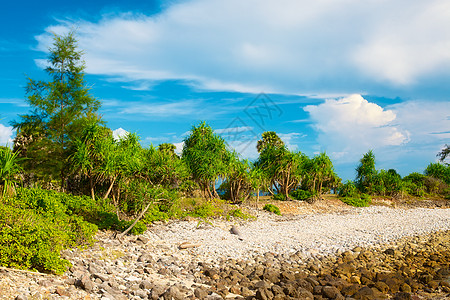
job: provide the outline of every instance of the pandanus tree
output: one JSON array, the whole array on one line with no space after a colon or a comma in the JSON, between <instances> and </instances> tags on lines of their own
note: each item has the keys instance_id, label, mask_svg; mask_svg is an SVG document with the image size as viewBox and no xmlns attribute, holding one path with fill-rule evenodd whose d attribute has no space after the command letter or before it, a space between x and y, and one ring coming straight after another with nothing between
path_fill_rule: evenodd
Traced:
<instances>
[{"instance_id":1,"label":"pandanus tree","mask_svg":"<svg viewBox=\"0 0 450 300\"><path fill-rule=\"evenodd\" d=\"M305 173L305 162L306 156L299 152L289 151L286 147L272 146L267 146L260 154L259 158L256 163L256 166L261 169L268 181L268 191L272 194L276 193L284 195L286 199L289 199L289 193L299 185L304 177Z\"/></svg>"},{"instance_id":2,"label":"pandanus tree","mask_svg":"<svg viewBox=\"0 0 450 300\"><path fill-rule=\"evenodd\" d=\"M319 196L322 194L324 186L330 187L335 187L340 182L340 178L335 173L331 159L327 156L325 152L323 152L311 158L307 164L307 171L309 182L309 186L310 190Z\"/></svg>"},{"instance_id":3,"label":"pandanus tree","mask_svg":"<svg viewBox=\"0 0 450 300\"><path fill-rule=\"evenodd\" d=\"M18 157L17 152L12 152L9 148L0 146L0 187L2 187L2 196L10 195L14 194L15 184L17 180L16 176L20 173L21 169L18 163L20 159Z\"/></svg>"},{"instance_id":4,"label":"pandanus tree","mask_svg":"<svg viewBox=\"0 0 450 300\"><path fill-rule=\"evenodd\" d=\"M210 199L218 196L215 186L216 183L219 178L224 178L227 172L227 165L230 158L230 153L227 151L224 139L214 133L211 127L204 122L192 128L191 133L184 141L184 145L182 153L182 158L185 162L191 172L194 181L199 185L202 190L204 197Z\"/></svg>"},{"instance_id":5,"label":"pandanus tree","mask_svg":"<svg viewBox=\"0 0 450 300\"><path fill-rule=\"evenodd\" d=\"M251 175L252 165L248 160L240 160L238 154L233 152L228 163L228 170L226 179L225 184L227 186L232 203L240 203L248 199L253 188L252 185L252 179Z\"/></svg>"},{"instance_id":6,"label":"pandanus tree","mask_svg":"<svg viewBox=\"0 0 450 300\"><path fill-rule=\"evenodd\" d=\"M364 193L373 193L373 190L377 174L375 167L375 156L372 150L369 150L361 159L359 164L356 169L357 174L356 177L356 184L359 190Z\"/></svg>"}]
</instances>

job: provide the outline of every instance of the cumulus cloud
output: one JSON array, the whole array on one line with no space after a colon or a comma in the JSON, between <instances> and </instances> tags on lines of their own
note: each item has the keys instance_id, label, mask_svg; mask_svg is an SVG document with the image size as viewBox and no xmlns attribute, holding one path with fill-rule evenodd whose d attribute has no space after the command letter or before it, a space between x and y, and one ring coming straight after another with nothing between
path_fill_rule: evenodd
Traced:
<instances>
[{"instance_id":1,"label":"cumulus cloud","mask_svg":"<svg viewBox=\"0 0 450 300\"><path fill-rule=\"evenodd\" d=\"M309 113L315 128L319 133L319 143L325 147L334 158L344 158L347 154L351 160L354 156L371 149L375 149L390 146L397 146L409 142L409 132L395 123L397 116L393 110L386 110L374 103L370 103L360 95L352 95L348 97L340 99L330 99L319 105L309 105L303 109Z\"/></svg>"},{"instance_id":2,"label":"cumulus cloud","mask_svg":"<svg viewBox=\"0 0 450 300\"><path fill-rule=\"evenodd\" d=\"M257 92L308 93L346 93L350 90L361 92L361 84L367 87L385 82L389 85L410 85L430 74L439 74L449 77L450 52L450 2L446 0L418 1L399 0L388 1L332 0L307 1L303 0L264 1L256 0L243 1L237 0L192 0L188 1L175 1L159 14L150 15L131 13L104 16L97 22L78 20L76 24L80 47L85 50L88 73L119 77L125 80L151 80L184 79L201 88ZM56 25L48 27L45 33L37 37L39 50L46 51L52 40L51 32L61 33L73 27L73 21L60 21Z\"/></svg>"},{"instance_id":3,"label":"cumulus cloud","mask_svg":"<svg viewBox=\"0 0 450 300\"><path fill-rule=\"evenodd\" d=\"M4 146L8 145L11 146L13 142L12 136L13 138L14 132L13 127L9 127L5 126L2 124L0 124L0 145Z\"/></svg>"},{"instance_id":4,"label":"cumulus cloud","mask_svg":"<svg viewBox=\"0 0 450 300\"><path fill-rule=\"evenodd\" d=\"M129 132L122 128L119 128L113 131L113 137L115 140L119 140L124 137L128 134L129 134Z\"/></svg>"}]
</instances>

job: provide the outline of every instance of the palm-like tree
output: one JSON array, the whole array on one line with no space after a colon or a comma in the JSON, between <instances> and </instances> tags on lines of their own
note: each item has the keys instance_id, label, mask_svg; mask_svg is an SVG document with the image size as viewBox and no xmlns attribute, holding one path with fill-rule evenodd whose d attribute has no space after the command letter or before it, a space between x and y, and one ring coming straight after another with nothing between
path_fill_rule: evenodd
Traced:
<instances>
[{"instance_id":1,"label":"palm-like tree","mask_svg":"<svg viewBox=\"0 0 450 300\"><path fill-rule=\"evenodd\" d=\"M20 159L17 152L13 152L8 148L4 147L0 147L0 186L3 186L3 190L2 194L3 198L4 196L13 194L15 190L16 176L21 170L21 169L18 163Z\"/></svg>"}]
</instances>

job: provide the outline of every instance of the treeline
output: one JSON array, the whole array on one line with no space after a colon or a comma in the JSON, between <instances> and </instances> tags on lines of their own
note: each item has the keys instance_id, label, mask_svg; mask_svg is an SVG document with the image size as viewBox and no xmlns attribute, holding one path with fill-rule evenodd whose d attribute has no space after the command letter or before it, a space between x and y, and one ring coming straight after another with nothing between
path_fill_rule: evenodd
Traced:
<instances>
[{"instance_id":1,"label":"treeline","mask_svg":"<svg viewBox=\"0 0 450 300\"><path fill-rule=\"evenodd\" d=\"M375 154L370 150L362 157L359 164L356 169L356 179L353 181L348 181L339 188L338 193L344 202L357 206L367 206L370 202L370 196L386 196L394 198L401 198L411 196L418 197L433 196L442 197L450 200L450 164L444 163L449 153L449 146L445 145L444 149L436 156L440 156L440 162L434 163L430 163L426 168L423 173L414 172L402 178L394 169L384 170L376 170L375 165Z\"/></svg>"}]
</instances>

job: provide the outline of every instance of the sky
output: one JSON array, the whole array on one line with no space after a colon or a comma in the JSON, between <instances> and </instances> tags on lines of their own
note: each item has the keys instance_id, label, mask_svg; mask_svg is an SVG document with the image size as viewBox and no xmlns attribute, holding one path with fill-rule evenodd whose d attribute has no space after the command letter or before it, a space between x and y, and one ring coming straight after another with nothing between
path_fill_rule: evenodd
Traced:
<instances>
[{"instance_id":1,"label":"sky","mask_svg":"<svg viewBox=\"0 0 450 300\"><path fill-rule=\"evenodd\" d=\"M396 169L403 177L412 172L422 172L450 139L450 2L446 0L413 1L409 0L287 0L271 1L267 0L113 1L8 1L2 4L0 16L0 145L11 145L15 133L10 123L31 110L26 101L25 87L28 77L39 80L49 80L44 70L54 34L63 34L75 29L80 51L84 51L86 81L92 95L103 103L99 113L118 137L130 131L140 135L142 146L174 143L179 151L191 128L202 121L206 122L246 159L257 159L256 143L263 131L275 131L290 149L312 156L324 151L331 157L338 175L345 180L355 178L355 168L363 154L372 149L375 155L378 169Z\"/></svg>"}]
</instances>

